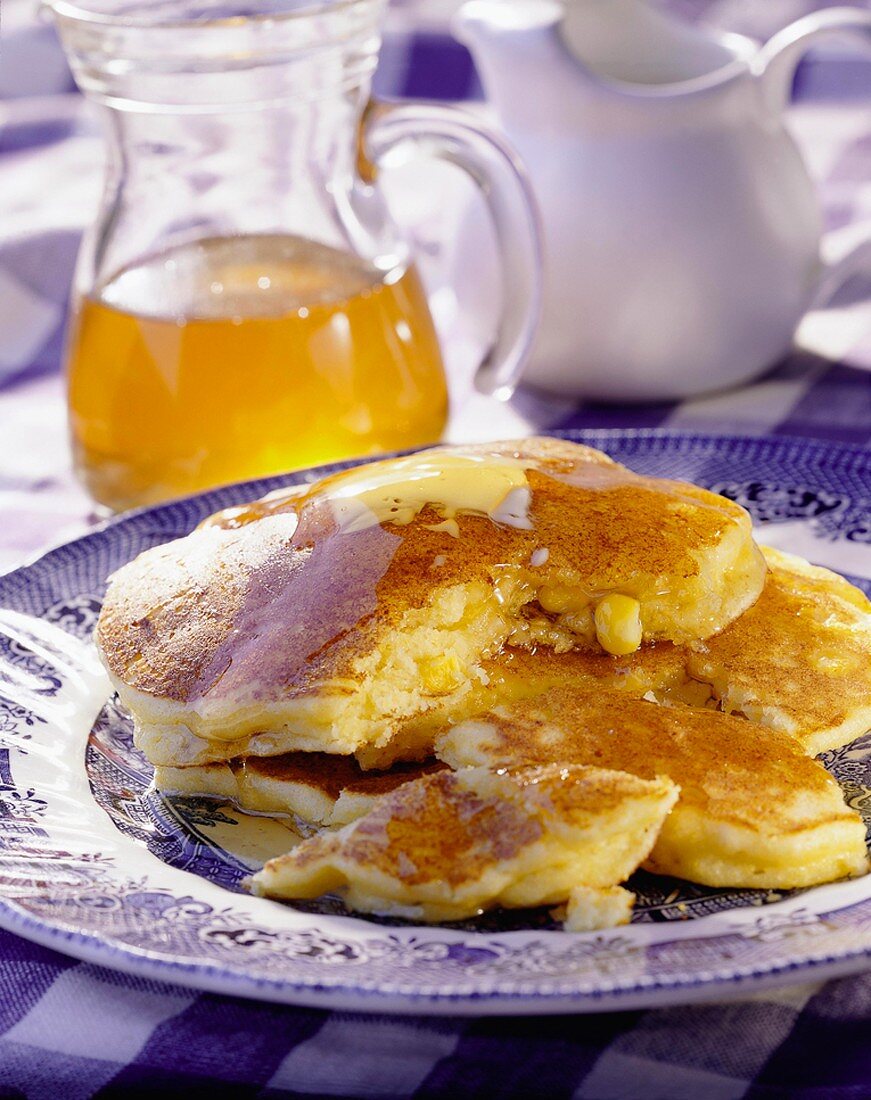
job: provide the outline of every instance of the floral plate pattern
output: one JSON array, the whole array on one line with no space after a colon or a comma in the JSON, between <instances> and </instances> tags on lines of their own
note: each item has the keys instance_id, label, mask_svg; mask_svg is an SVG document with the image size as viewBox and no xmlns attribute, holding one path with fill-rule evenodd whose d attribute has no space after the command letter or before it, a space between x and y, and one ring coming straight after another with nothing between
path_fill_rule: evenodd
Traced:
<instances>
[{"instance_id":1,"label":"floral plate pattern","mask_svg":"<svg viewBox=\"0 0 871 1100\"><path fill-rule=\"evenodd\" d=\"M729 995L740 990L852 972L871 965L871 877L803 891L717 891L641 874L632 883L640 899L632 925L602 933L563 934L545 911L493 915L480 921L435 928L351 917L335 899L293 908L244 894L244 877L288 838L287 825L200 799L163 800L149 789L150 768L132 744L129 720L116 705L90 640L108 574L145 548L184 534L209 513L291 482L322 477L320 470L223 489L126 516L0 579L0 684L0 925L72 955L158 979L276 1001L378 1011L495 1013L603 1011ZM651 432L595 431L563 435L597 446L642 472L697 481L739 501L751 511L765 541L838 570L871 593L871 455L859 449L813 442ZM871 825L871 734L824 758L851 802Z\"/></svg>"}]
</instances>

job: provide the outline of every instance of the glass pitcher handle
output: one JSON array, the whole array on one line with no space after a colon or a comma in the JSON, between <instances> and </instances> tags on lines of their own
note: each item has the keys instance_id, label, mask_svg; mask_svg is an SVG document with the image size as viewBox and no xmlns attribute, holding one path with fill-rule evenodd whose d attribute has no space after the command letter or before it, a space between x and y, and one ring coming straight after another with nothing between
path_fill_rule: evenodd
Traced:
<instances>
[{"instance_id":1,"label":"glass pitcher handle","mask_svg":"<svg viewBox=\"0 0 871 1100\"><path fill-rule=\"evenodd\" d=\"M470 112L457 108L410 102L388 104L372 103L364 121L365 155L377 166L390 152L435 157L463 168L482 192L492 219L503 276L502 316L495 339L476 371L475 384L478 391L506 400L516 387L537 329L541 306L541 235L535 203L527 177L516 153L496 129Z\"/></svg>"}]
</instances>

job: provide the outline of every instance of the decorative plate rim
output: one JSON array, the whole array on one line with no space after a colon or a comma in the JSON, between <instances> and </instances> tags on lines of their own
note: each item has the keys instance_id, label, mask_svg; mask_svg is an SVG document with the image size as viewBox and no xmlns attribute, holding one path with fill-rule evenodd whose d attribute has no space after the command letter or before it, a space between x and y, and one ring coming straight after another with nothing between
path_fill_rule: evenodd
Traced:
<instances>
[{"instance_id":1,"label":"decorative plate rim","mask_svg":"<svg viewBox=\"0 0 871 1100\"><path fill-rule=\"evenodd\" d=\"M0 927L36 943L79 959L149 980L226 995L283 1004L344 1011L364 1011L368 1008L397 1015L463 1015L463 1005L474 1016L476 1005L485 1005L491 1015L559 1014L616 1011L716 1000L727 992L754 992L782 986L785 975L794 975L795 982L851 976L871 969L871 946L840 954L821 952L798 961L788 960L766 967L740 967L733 972L673 981L640 982L632 988L549 993L499 991L457 994L406 990L387 994L377 989L351 984L326 985L317 981L297 983L256 978L215 965L182 963L171 959L155 958L132 948L118 948L92 935L66 931L28 917L0 899ZM671 995L681 993L679 1003Z\"/></svg>"},{"instance_id":2,"label":"decorative plate rim","mask_svg":"<svg viewBox=\"0 0 871 1100\"><path fill-rule=\"evenodd\" d=\"M574 990L538 988L511 990L502 989L455 992L433 990L415 991L412 970L408 988L394 985L391 992L365 986L348 974L349 982L322 981L326 974L302 975L299 980L260 978L231 965L186 960L103 939L99 935L29 914L13 902L0 897L0 927L70 955L147 978L217 992L279 1002L347 1009L373 1009L395 1013L517 1014L533 1010L548 1013L615 1010L708 999L749 989L760 989L794 980L854 973L871 966L871 937L854 949L827 950L823 941L815 952L808 943L800 955L790 955L788 944L765 963L735 963L672 978L640 973L616 987L583 988L579 977ZM241 483L114 517L75 539L58 545L24 565L0 576L0 606L14 606L14 596L32 583L81 561L158 511L166 517L177 513L183 527L185 508L204 506L211 512L244 496L258 495L280 485L356 464L335 463L285 475ZM783 463L795 447L800 451L804 464L824 463L830 474L844 464L871 467L871 452L857 445L781 436L760 436L661 429L625 429L614 428L541 432L602 447L648 443L653 448L700 446L728 451L733 448L774 449ZM854 909L871 912L871 898L817 914L820 919ZM529 933L502 932L491 935L501 941ZM722 939L722 930L709 937L700 934L696 939ZM528 985L535 987L542 977L531 974ZM538 932L539 937L561 936L565 933Z\"/></svg>"}]
</instances>

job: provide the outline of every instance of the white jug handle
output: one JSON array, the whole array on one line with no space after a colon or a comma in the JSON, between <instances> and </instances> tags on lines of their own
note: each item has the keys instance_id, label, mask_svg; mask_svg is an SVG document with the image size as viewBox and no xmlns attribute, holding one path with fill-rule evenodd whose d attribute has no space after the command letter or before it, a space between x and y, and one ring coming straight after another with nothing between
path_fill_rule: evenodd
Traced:
<instances>
[{"instance_id":1,"label":"white jug handle","mask_svg":"<svg viewBox=\"0 0 871 1100\"><path fill-rule=\"evenodd\" d=\"M857 39L871 50L871 12L855 8L841 7L814 12L796 21L777 33L761 48L753 62L754 71L761 81L761 89L766 108L777 116L789 103L795 70L804 53L820 39L846 37ZM849 227L823 239L823 271L810 308L823 307L850 277L863 271L871 271L871 238L855 241L856 227ZM851 245L845 248L845 242L849 238Z\"/></svg>"},{"instance_id":2,"label":"white jug handle","mask_svg":"<svg viewBox=\"0 0 871 1100\"><path fill-rule=\"evenodd\" d=\"M871 12L854 8L842 7L827 9L810 14L794 22L776 34L759 50L752 63L753 70L761 80L766 105L774 114L779 114L789 103L795 69L804 54L817 41L827 38L850 37L857 39L871 49Z\"/></svg>"},{"instance_id":3,"label":"white jug handle","mask_svg":"<svg viewBox=\"0 0 871 1100\"><path fill-rule=\"evenodd\" d=\"M517 385L536 332L541 308L541 232L531 186L516 153L497 129L476 115L460 108L405 101L394 104L378 102L371 105L364 120L364 157L377 165L389 156L391 164L415 155L432 156L452 163L466 171L484 195L496 235L503 285L502 318L494 341L477 370L474 383L479 391L506 400Z\"/></svg>"},{"instance_id":4,"label":"white jug handle","mask_svg":"<svg viewBox=\"0 0 871 1100\"><path fill-rule=\"evenodd\" d=\"M836 293L848 280L857 275L863 275L871 278L871 234L865 226L846 226L841 229L831 232L824 237L821 248L823 270L809 308L816 309L825 307ZM857 235L861 238L856 242Z\"/></svg>"}]
</instances>

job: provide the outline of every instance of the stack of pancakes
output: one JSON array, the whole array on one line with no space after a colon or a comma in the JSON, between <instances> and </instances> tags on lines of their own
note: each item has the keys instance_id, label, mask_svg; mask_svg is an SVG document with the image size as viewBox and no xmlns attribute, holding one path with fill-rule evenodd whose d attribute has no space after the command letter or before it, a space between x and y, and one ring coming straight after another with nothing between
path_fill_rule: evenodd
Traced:
<instances>
[{"instance_id":1,"label":"stack of pancakes","mask_svg":"<svg viewBox=\"0 0 871 1100\"><path fill-rule=\"evenodd\" d=\"M596 450L549 438L443 449L367 465L218 514L184 539L147 551L113 577L98 626L97 642L161 790L234 800L242 809L294 815L312 835L253 877L255 891L296 899L338 890L353 909L431 920L459 919L490 907L569 903L567 927L587 929L628 919L632 897L618 885L639 865L715 886L800 887L866 871L864 828L827 771L809 755L847 743L871 725L871 606L860 592L829 571L754 545L749 517L737 504L691 485L636 475Z\"/></svg>"}]
</instances>

